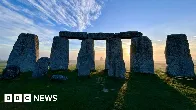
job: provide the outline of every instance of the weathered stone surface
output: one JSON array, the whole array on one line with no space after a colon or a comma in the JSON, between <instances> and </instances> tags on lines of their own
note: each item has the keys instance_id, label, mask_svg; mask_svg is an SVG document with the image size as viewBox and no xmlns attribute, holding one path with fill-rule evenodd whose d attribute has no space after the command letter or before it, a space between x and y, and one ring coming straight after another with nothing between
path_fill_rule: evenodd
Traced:
<instances>
[{"instance_id":1,"label":"weathered stone surface","mask_svg":"<svg viewBox=\"0 0 196 110\"><path fill-rule=\"evenodd\" d=\"M110 56L110 52L108 51L110 51L109 46L109 40L106 40L106 52L105 65L105 70L108 70L109 68L109 58L108 57Z\"/></svg>"},{"instance_id":2,"label":"weathered stone surface","mask_svg":"<svg viewBox=\"0 0 196 110\"><path fill-rule=\"evenodd\" d=\"M69 59L69 40L61 37L56 36L58 37L54 37L53 40L53 41L50 57L50 69L53 70L66 70L68 69Z\"/></svg>"},{"instance_id":3,"label":"weathered stone surface","mask_svg":"<svg viewBox=\"0 0 196 110\"><path fill-rule=\"evenodd\" d=\"M146 36L142 36L140 37L136 37L131 39L131 44L130 49L131 47L130 55L131 53L130 58L130 70L131 72L148 73L152 73L150 74L154 73L154 68L153 53L153 49L151 40Z\"/></svg>"},{"instance_id":4,"label":"weathered stone surface","mask_svg":"<svg viewBox=\"0 0 196 110\"><path fill-rule=\"evenodd\" d=\"M116 77L121 78L125 78L125 71L126 73L125 64L123 58L123 56L122 43L120 38L114 38L106 40L106 48L109 50L105 53L107 53L107 57L106 60L107 64L106 68L108 69L108 76Z\"/></svg>"},{"instance_id":5,"label":"weathered stone surface","mask_svg":"<svg viewBox=\"0 0 196 110\"><path fill-rule=\"evenodd\" d=\"M13 66L9 65L11 66L6 67L3 72L2 75L2 79L13 79L20 75L20 68L17 66Z\"/></svg>"},{"instance_id":6,"label":"weathered stone surface","mask_svg":"<svg viewBox=\"0 0 196 110\"><path fill-rule=\"evenodd\" d=\"M125 32L122 32L114 34L119 38L124 39L130 39L135 37L139 37L143 35L141 32L135 31L129 31Z\"/></svg>"},{"instance_id":7,"label":"weathered stone surface","mask_svg":"<svg viewBox=\"0 0 196 110\"><path fill-rule=\"evenodd\" d=\"M64 31L60 31L59 34L60 37L64 37L68 39L78 39L82 40L86 39L101 40L105 40L111 38L117 38L126 39L130 39L134 37L142 36L142 33L137 31L131 31L116 33L94 33L80 32L76 32Z\"/></svg>"},{"instance_id":8,"label":"weathered stone surface","mask_svg":"<svg viewBox=\"0 0 196 110\"><path fill-rule=\"evenodd\" d=\"M171 75L172 76L182 76L191 77L195 76L194 70L194 66L190 52L189 48L189 44L187 38L188 37L184 34L171 34L173 35L168 35L167 38L165 51L165 55L167 67L166 70L167 74Z\"/></svg>"},{"instance_id":9,"label":"weathered stone surface","mask_svg":"<svg viewBox=\"0 0 196 110\"><path fill-rule=\"evenodd\" d=\"M60 37L64 37L68 39L87 39L88 38L87 33L88 32L76 32L64 31L60 31L59 34Z\"/></svg>"},{"instance_id":10,"label":"weathered stone surface","mask_svg":"<svg viewBox=\"0 0 196 110\"><path fill-rule=\"evenodd\" d=\"M89 39L98 40L105 40L115 35L113 34L115 33L88 33L88 37Z\"/></svg>"},{"instance_id":11,"label":"weathered stone surface","mask_svg":"<svg viewBox=\"0 0 196 110\"><path fill-rule=\"evenodd\" d=\"M50 80L55 81L61 81L69 79L65 76L61 75L52 75L50 79Z\"/></svg>"},{"instance_id":12,"label":"weathered stone surface","mask_svg":"<svg viewBox=\"0 0 196 110\"><path fill-rule=\"evenodd\" d=\"M81 48L78 54L77 61L78 76L86 76L90 75L90 71L93 70L95 70L94 53L95 55L94 50L94 40L92 39L85 39L87 40L82 40L81 44Z\"/></svg>"},{"instance_id":13,"label":"weathered stone surface","mask_svg":"<svg viewBox=\"0 0 196 110\"><path fill-rule=\"evenodd\" d=\"M32 77L39 77L43 76L48 72L49 62L49 58L47 57L41 57L37 62L37 67L35 71L33 71Z\"/></svg>"},{"instance_id":14,"label":"weathered stone surface","mask_svg":"<svg viewBox=\"0 0 196 110\"><path fill-rule=\"evenodd\" d=\"M39 56L39 43L38 36L37 36L33 34L29 34L21 33L18 37L17 41L15 43L13 48L11 52L7 63L7 67L11 65L17 66L19 67L21 72L23 72L34 71L34 70L36 66L36 61L38 60Z\"/></svg>"}]
</instances>

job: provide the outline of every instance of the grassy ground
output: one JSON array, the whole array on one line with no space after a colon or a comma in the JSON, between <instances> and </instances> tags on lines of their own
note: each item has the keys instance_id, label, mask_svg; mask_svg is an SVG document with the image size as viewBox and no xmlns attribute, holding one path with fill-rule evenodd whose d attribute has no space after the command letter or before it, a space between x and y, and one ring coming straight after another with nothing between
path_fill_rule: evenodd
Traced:
<instances>
[{"instance_id":1,"label":"grassy ground","mask_svg":"<svg viewBox=\"0 0 196 110\"><path fill-rule=\"evenodd\" d=\"M70 71L62 71L50 72L47 74L62 74L68 76L69 79L67 81L59 82L53 82L49 80L47 76L39 79L32 79L30 73L24 73L18 78L14 80L8 81L0 81L0 110L10 110L14 109L19 110L28 110L32 109L41 110L49 109L54 110L54 109L77 110L135 110L139 109L145 110L160 109L164 110L168 109L181 110L196 110L196 80L179 80L168 77L164 74L162 70L157 70L155 75L148 75L137 73L127 73L126 76L127 79L123 80L116 79L107 77L105 72L101 71L104 66L100 65L97 66L97 71L92 73L91 78L77 78L77 72L73 70L75 66L71 65L70 67ZM46 94L44 95L57 94L59 99L55 102L43 102L21 103L3 103L3 94L6 93L14 94L18 93L20 94L29 93L34 95L37 94ZM101 91L106 88L110 91L106 92Z\"/></svg>"},{"instance_id":2,"label":"grassy ground","mask_svg":"<svg viewBox=\"0 0 196 110\"><path fill-rule=\"evenodd\" d=\"M6 61L0 61L0 74L2 72L6 65Z\"/></svg>"},{"instance_id":3,"label":"grassy ground","mask_svg":"<svg viewBox=\"0 0 196 110\"><path fill-rule=\"evenodd\" d=\"M166 66L165 62L155 62L154 66L156 67L154 68L162 71L165 71ZM96 67L103 69L105 64L105 62L103 61L96 60L95 63ZM6 65L6 61L0 61L0 74L1 74ZM130 68L130 62L125 62L125 65L128 72ZM75 65L77 62L75 60L71 60L69 63L72 65ZM196 74L196 62L194 62L195 66L194 65L195 71Z\"/></svg>"}]
</instances>

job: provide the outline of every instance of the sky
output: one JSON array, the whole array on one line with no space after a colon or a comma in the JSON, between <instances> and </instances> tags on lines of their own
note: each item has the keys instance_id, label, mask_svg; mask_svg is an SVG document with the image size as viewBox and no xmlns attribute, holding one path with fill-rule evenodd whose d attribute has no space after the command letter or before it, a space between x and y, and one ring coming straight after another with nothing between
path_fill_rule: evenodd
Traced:
<instances>
[{"instance_id":1,"label":"sky","mask_svg":"<svg viewBox=\"0 0 196 110\"><path fill-rule=\"evenodd\" d=\"M7 60L15 42L16 42L17 38L20 33L30 33L35 34L39 36L40 47L40 57L47 56L49 58L52 44L52 40L54 36L58 36L59 31L63 31L94 32L111 32L113 33L129 31L139 31L152 40L154 57L154 61L165 61L164 51L165 47L166 39L167 35L172 34L186 34L188 38L189 42L190 49L193 60L196 60L196 13L196 0L46 0L0 0L0 59ZM76 60L80 47L81 40L70 40L70 51L69 55L71 60ZM95 41L95 59L98 60L102 57L105 58L105 41ZM130 55L129 56L131 40L127 38L126 40L122 40L123 44L123 50L124 60L128 62Z\"/></svg>"}]
</instances>

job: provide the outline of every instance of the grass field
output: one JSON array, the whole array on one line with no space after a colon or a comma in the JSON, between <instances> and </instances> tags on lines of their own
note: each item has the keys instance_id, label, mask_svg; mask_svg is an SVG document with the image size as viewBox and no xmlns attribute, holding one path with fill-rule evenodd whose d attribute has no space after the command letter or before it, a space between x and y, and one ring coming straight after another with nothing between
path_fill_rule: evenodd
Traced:
<instances>
[{"instance_id":1,"label":"grass field","mask_svg":"<svg viewBox=\"0 0 196 110\"><path fill-rule=\"evenodd\" d=\"M166 66L165 62L155 62L154 67L155 65L155 70L158 70L165 71ZM95 64L97 68L99 68L103 69L105 64L105 62L103 61L97 61L99 60L95 61ZM6 65L6 61L0 61L0 75L2 71L4 69ZM125 64L127 71L131 71L129 70L130 68L130 62L125 62ZM75 65L77 62L75 60L71 60L70 63L70 65ZM195 73L196 71L196 65L195 66ZM195 61L194 64L196 64L196 63Z\"/></svg>"},{"instance_id":2,"label":"grass field","mask_svg":"<svg viewBox=\"0 0 196 110\"><path fill-rule=\"evenodd\" d=\"M2 72L6 65L6 61L0 61L0 74Z\"/></svg>"},{"instance_id":3,"label":"grass field","mask_svg":"<svg viewBox=\"0 0 196 110\"><path fill-rule=\"evenodd\" d=\"M126 80L115 79L106 76L108 75L103 71L103 65L97 65L97 71L92 73L90 78L77 78L77 72L73 70L75 69L75 65L71 64L68 71L57 71L53 72L49 71L48 74L61 74L65 75L69 78L67 81L59 82L51 82L47 76L42 78L36 79L31 78L31 73L24 73L18 78L14 80L8 81L0 81L0 110L44 110L49 109L54 110L58 109L71 110L131 110L153 110L151 109L165 110L169 109L176 110L196 110L196 80L175 79L167 76L164 73L161 69L157 69L155 75L149 75L138 73L126 73ZM51 95L54 94L58 95L58 100L55 102L43 102L21 103L4 103L3 101L5 92L7 94L22 94L29 93L34 95L39 94ZM103 88L108 89L108 92L103 92Z\"/></svg>"},{"instance_id":4,"label":"grass field","mask_svg":"<svg viewBox=\"0 0 196 110\"><path fill-rule=\"evenodd\" d=\"M194 80L186 81L188 80L179 80L168 77L164 74L162 70L156 70L157 75L148 75L137 73L126 74L126 80L122 80L110 78L102 71L103 65L97 65L97 71L92 73L91 78L77 78L77 72L73 70L75 66L71 65L70 67L70 71L62 71L50 72L47 74L62 74L68 76L69 79L67 81L59 82L53 82L49 80L47 76L37 79L31 78L31 73L24 73L18 78L14 80L8 81L0 81L0 110L28 110L32 109L41 110L49 109L54 110L54 109L77 110L130 110L139 110L160 109L164 110L168 109L181 110L196 110L196 81ZM3 98L5 93L12 94L16 93L21 94L29 93L34 95L39 94L51 95L54 94L58 95L58 100L55 102L43 102L21 103L4 103ZM108 92L101 91L105 88L108 89Z\"/></svg>"}]
</instances>

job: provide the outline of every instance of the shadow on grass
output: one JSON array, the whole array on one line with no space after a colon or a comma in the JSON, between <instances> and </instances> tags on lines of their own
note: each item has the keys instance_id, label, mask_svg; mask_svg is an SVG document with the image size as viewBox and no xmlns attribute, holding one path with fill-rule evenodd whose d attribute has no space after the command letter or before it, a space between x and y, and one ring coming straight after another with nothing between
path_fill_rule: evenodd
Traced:
<instances>
[{"instance_id":1,"label":"shadow on grass","mask_svg":"<svg viewBox=\"0 0 196 110\"><path fill-rule=\"evenodd\" d=\"M177 79L178 83L181 83L183 85L190 86L188 87L196 88L196 79L191 80L183 79L181 80Z\"/></svg>"},{"instance_id":2,"label":"shadow on grass","mask_svg":"<svg viewBox=\"0 0 196 110\"><path fill-rule=\"evenodd\" d=\"M175 79L176 82L182 84L180 85L184 85L194 88L196 88L196 77L192 78L185 78L187 77L183 78L185 77L181 78L175 78L167 76L167 77Z\"/></svg>"},{"instance_id":3,"label":"shadow on grass","mask_svg":"<svg viewBox=\"0 0 196 110\"><path fill-rule=\"evenodd\" d=\"M131 109L134 110L141 109L145 110L150 109L168 109L185 110L196 109L196 107L191 100L190 100L178 91L171 86L166 83L156 75L152 75L136 73L132 73L131 72L129 81L127 83L127 89L124 96L124 105L122 109L127 109L127 110Z\"/></svg>"},{"instance_id":4,"label":"shadow on grass","mask_svg":"<svg viewBox=\"0 0 196 110\"><path fill-rule=\"evenodd\" d=\"M157 75L160 77L162 77L167 80L170 79L171 80L172 79L181 84L181 85L185 85L193 88L196 88L196 76L194 77L189 77L191 78L187 77L173 77L168 75L163 71L159 69L158 69L154 72L159 74Z\"/></svg>"},{"instance_id":5,"label":"shadow on grass","mask_svg":"<svg viewBox=\"0 0 196 110\"><path fill-rule=\"evenodd\" d=\"M0 110L12 109L23 110L34 109L38 110L49 109L55 109L78 110L113 110L120 110L127 109L125 110L144 109L144 110L151 109L176 109L181 110L192 109L196 109L192 102L186 97L178 91L171 86L166 83L156 75L149 75L137 73L126 74L126 76L129 76L129 79L123 80L116 79L108 77L106 71L92 72L92 73L90 78L77 78L77 71L71 70L64 71L49 71L47 75L57 74L61 74L67 76L68 80L61 82L51 82L47 76L40 78L36 79L32 78L30 73L24 73L18 78L14 80L6 81L0 81ZM55 102L36 102L32 101L32 103L3 103L3 94L15 94L17 93L22 94L26 93L34 95L42 94L49 95L58 95L58 100Z\"/></svg>"},{"instance_id":6,"label":"shadow on grass","mask_svg":"<svg viewBox=\"0 0 196 110\"><path fill-rule=\"evenodd\" d=\"M124 80L120 80L111 79L107 77L106 73L102 72L96 74L92 74L90 78L87 79L83 78L77 78L77 73L74 71L65 71L59 70L61 71L49 71L47 76L40 78L37 79L31 78L31 73L24 73L18 78L14 80L12 80L0 81L0 110L13 109L21 110L28 109L34 109L38 110L49 109L55 109L78 110L87 110L85 109L94 110L108 110L112 109L115 100L117 96L118 92L120 88L124 82ZM31 103L4 103L3 101L3 97L5 93L8 94L24 94L26 93L34 95L42 95L40 94L49 95L58 95L58 100L55 102L36 102L32 101ZM49 80L48 75L52 75L53 74L60 74L64 75L68 77L68 80L64 81L60 82L62 83L57 82L53 82ZM108 91L103 91L105 89Z\"/></svg>"},{"instance_id":7,"label":"shadow on grass","mask_svg":"<svg viewBox=\"0 0 196 110\"><path fill-rule=\"evenodd\" d=\"M178 91L189 99L196 105L196 84L195 80L187 80L187 78L181 78L183 79L179 78L169 77L168 75L164 74L157 74L163 81Z\"/></svg>"}]
</instances>

